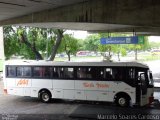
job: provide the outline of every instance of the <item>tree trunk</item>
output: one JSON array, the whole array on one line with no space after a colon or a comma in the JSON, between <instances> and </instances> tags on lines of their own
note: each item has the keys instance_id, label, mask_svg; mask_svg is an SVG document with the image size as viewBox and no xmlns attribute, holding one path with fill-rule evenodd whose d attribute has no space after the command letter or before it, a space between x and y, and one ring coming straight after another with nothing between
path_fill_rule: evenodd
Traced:
<instances>
[{"instance_id":1,"label":"tree trunk","mask_svg":"<svg viewBox=\"0 0 160 120\"><path fill-rule=\"evenodd\" d=\"M118 50L118 61L120 61L120 52Z\"/></svg>"},{"instance_id":2,"label":"tree trunk","mask_svg":"<svg viewBox=\"0 0 160 120\"><path fill-rule=\"evenodd\" d=\"M71 60L70 55L70 51L66 52L66 53L68 57L68 61L70 61Z\"/></svg>"},{"instance_id":3,"label":"tree trunk","mask_svg":"<svg viewBox=\"0 0 160 120\"><path fill-rule=\"evenodd\" d=\"M137 58L137 54L138 50L136 48L135 51L135 60L139 60Z\"/></svg>"},{"instance_id":4,"label":"tree trunk","mask_svg":"<svg viewBox=\"0 0 160 120\"><path fill-rule=\"evenodd\" d=\"M28 40L24 34L23 32L21 35L20 33L21 39L21 40L24 44L30 48L35 55L36 59L41 60L43 60L43 57L41 55L37 50L35 46L35 43L32 45Z\"/></svg>"},{"instance_id":5,"label":"tree trunk","mask_svg":"<svg viewBox=\"0 0 160 120\"><path fill-rule=\"evenodd\" d=\"M63 37L63 31L59 29L58 30L57 36L56 43L52 48L52 51L50 56L49 59L51 61L53 61L54 60L59 46Z\"/></svg>"}]
</instances>

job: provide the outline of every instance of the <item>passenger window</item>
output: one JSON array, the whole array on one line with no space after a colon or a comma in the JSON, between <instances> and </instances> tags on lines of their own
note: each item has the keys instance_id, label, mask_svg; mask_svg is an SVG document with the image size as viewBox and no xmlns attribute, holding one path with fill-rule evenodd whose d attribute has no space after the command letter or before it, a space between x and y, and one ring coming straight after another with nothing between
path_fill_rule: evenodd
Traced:
<instances>
[{"instance_id":1,"label":"passenger window","mask_svg":"<svg viewBox=\"0 0 160 120\"><path fill-rule=\"evenodd\" d=\"M74 76L74 72L73 68L64 68L64 77L67 78L73 78Z\"/></svg>"},{"instance_id":2,"label":"passenger window","mask_svg":"<svg viewBox=\"0 0 160 120\"><path fill-rule=\"evenodd\" d=\"M50 78L52 74L52 67L43 67L44 71L43 77L48 78Z\"/></svg>"},{"instance_id":3,"label":"passenger window","mask_svg":"<svg viewBox=\"0 0 160 120\"><path fill-rule=\"evenodd\" d=\"M15 77L16 75L16 69L14 68L17 68L13 66L9 66L8 68L7 66L7 76L10 77Z\"/></svg>"},{"instance_id":4,"label":"passenger window","mask_svg":"<svg viewBox=\"0 0 160 120\"><path fill-rule=\"evenodd\" d=\"M135 79L135 72L134 68L129 68L128 71L128 79Z\"/></svg>"},{"instance_id":5,"label":"passenger window","mask_svg":"<svg viewBox=\"0 0 160 120\"><path fill-rule=\"evenodd\" d=\"M31 67L17 67L17 77L31 77Z\"/></svg>"},{"instance_id":6,"label":"passenger window","mask_svg":"<svg viewBox=\"0 0 160 120\"><path fill-rule=\"evenodd\" d=\"M83 79L81 78L87 78L86 70L87 72L86 68L80 67L78 68L77 69L77 78Z\"/></svg>"},{"instance_id":7,"label":"passenger window","mask_svg":"<svg viewBox=\"0 0 160 120\"><path fill-rule=\"evenodd\" d=\"M51 76L52 68L50 67L34 67L33 70L33 75L34 77L43 78L50 78Z\"/></svg>"},{"instance_id":8,"label":"passenger window","mask_svg":"<svg viewBox=\"0 0 160 120\"><path fill-rule=\"evenodd\" d=\"M70 79L74 77L74 68L70 67L58 67L57 70L59 78L63 78ZM56 68L54 72L56 76L57 72L56 74ZM53 76L54 76L54 75L53 74Z\"/></svg>"},{"instance_id":9,"label":"passenger window","mask_svg":"<svg viewBox=\"0 0 160 120\"><path fill-rule=\"evenodd\" d=\"M17 75L18 77L22 77L23 75L23 67L17 67Z\"/></svg>"},{"instance_id":10,"label":"passenger window","mask_svg":"<svg viewBox=\"0 0 160 120\"><path fill-rule=\"evenodd\" d=\"M77 78L82 79L95 79L96 81L97 77L96 75L97 75L96 73L96 69L92 67L80 67L78 68L77 69Z\"/></svg>"},{"instance_id":11,"label":"passenger window","mask_svg":"<svg viewBox=\"0 0 160 120\"><path fill-rule=\"evenodd\" d=\"M40 67L34 67L33 70L33 76L36 77L42 77L42 68Z\"/></svg>"},{"instance_id":12,"label":"passenger window","mask_svg":"<svg viewBox=\"0 0 160 120\"><path fill-rule=\"evenodd\" d=\"M113 78L112 74L113 76L112 72L112 68L105 68L104 71L104 79L108 80L112 80Z\"/></svg>"},{"instance_id":13,"label":"passenger window","mask_svg":"<svg viewBox=\"0 0 160 120\"><path fill-rule=\"evenodd\" d=\"M58 78L59 77L58 70L55 66L53 69L53 78Z\"/></svg>"},{"instance_id":14,"label":"passenger window","mask_svg":"<svg viewBox=\"0 0 160 120\"><path fill-rule=\"evenodd\" d=\"M23 67L23 76L26 77L30 77L31 75L31 67Z\"/></svg>"},{"instance_id":15,"label":"passenger window","mask_svg":"<svg viewBox=\"0 0 160 120\"><path fill-rule=\"evenodd\" d=\"M114 80L117 81L125 81L126 77L125 79L125 69L123 68L113 68L113 72Z\"/></svg>"}]
</instances>

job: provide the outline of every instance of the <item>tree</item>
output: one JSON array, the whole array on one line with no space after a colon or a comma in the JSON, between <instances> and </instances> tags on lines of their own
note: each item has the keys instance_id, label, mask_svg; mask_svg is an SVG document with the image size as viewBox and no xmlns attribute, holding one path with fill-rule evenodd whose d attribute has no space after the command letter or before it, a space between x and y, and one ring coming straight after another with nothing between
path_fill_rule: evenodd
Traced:
<instances>
[{"instance_id":1,"label":"tree","mask_svg":"<svg viewBox=\"0 0 160 120\"><path fill-rule=\"evenodd\" d=\"M62 40L63 35L63 31L62 30L58 30L41 28L26 27L22 27L16 26L17 27L9 26L5 26L4 29L4 37L5 51L6 59L8 59L13 55L21 56L26 59L44 59L46 53L48 58L48 54L51 54L49 60L54 60L54 58L61 40Z\"/></svg>"},{"instance_id":2,"label":"tree","mask_svg":"<svg viewBox=\"0 0 160 120\"><path fill-rule=\"evenodd\" d=\"M55 57L57 52L58 48L59 47L62 40L64 31L59 29L56 31L55 32L57 36L56 39L56 43L55 44L52 48L51 57L50 55L49 60L54 60Z\"/></svg>"},{"instance_id":3,"label":"tree","mask_svg":"<svg viewBox=\"0 0 160 120\"><path fill-rule=\"evenodd\" d=\"M138 60L138 51L141 50L146 50L150 48L149 41L148 42L148 37L146 36L143 38L144 40L143 39L144 43L142 44L133 44L135 45L131 44L133 45L128 45L126 49L130 50L134 50L135 52L135 60Z\"/></svg>"},{"instance_id":4,"label":"tree","mask_svg":"<svg viewBox=\"0 0 160 120\"><path fill-rule=\"evenodd\" d=\"M100 38L99 34L95 34L88 36L85 40L83 44L84 44L84 48L85 50L94 51L96 52L98 50L98 46L100 43Z\"/></svg>"},{"instance_id":5,"label":"tree","mask_svg":"<svg viewBox=\"0 0 160 120\"><path fill-rule=\"evenodd\" d=\"M66 53L68 57L68 61L70 61L71 57L70 56L71 54L75 55L79 48L78 40L70 35L66 34L65 34L63 38L59 48L58 47L58 52L61 52L59 53L64 52Z\"/></svg>"},{"instance_id":6,"label":"tree","mask_svg":"<svg viewBox=\"0 0 160 120\"><path fill-rule=\"evenodd\" d=\"M118 57L118 61L120 61L120 53L122 56L126 56L126 48L125 50L124 45L118 44L112 44L100 45L99 43L98 49L102 52L108 52L108 58L109 56L111 60L111 56L112 58L111 52L116 53ZM101 39L102 38L113 37L118 37L116 36L120 37L129 36L127 34L117 33L99 33Z\"/></svg>"},{"instance_id":7,"label":"tree","mask_svg":"<svg viewBox=\"0 0 160 120\"><path fill-rule=\"evenodd\" d=\"M29 35L28 36L31 34L32 37L28 37L27 38L27 34L26 30L25 29L27 28L23 28L19 27L17 31L18 31L18 35L21 42L22 43L24 43L30 50L31 48L31 50L34 54L36 58L36 59L40 60L44 59L43 58L39 52L36 46L36 43L35 43L37 40L37 36L38 38L37 34L38 36L37 28L33 28L32 30L28 32ZM32 43L29 41L29 38L31 39Z\"/></svg>"},{"instance_id":8,"label":"tree","mask_svg":"<svg viewBox=\"0 0 160 120\"><path fill-rule=\"evenodd\" d=\"M15 55L19 53L19 51L18 51L20 47L17 41L17 37L14 29L13 28L9 26L5 26L4 28L3 26L4 32L4 50L6 59L9 59L14 53Z\"/></svg>"}]
</instances>

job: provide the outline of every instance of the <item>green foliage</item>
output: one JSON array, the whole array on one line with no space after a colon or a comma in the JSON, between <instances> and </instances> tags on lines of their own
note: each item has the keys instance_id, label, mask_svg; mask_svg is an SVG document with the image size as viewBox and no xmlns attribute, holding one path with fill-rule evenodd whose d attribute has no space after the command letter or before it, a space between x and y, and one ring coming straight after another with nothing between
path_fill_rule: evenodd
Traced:
<instances>
[{"instance_id":1,"label":"green foliage","mask_svg":"<svg viewBox=\"0 0 160 120\"><path fill-rule=\"evenodd\" d=\"M58 50L59 53L65 52L68 53L69 52L71 54L75 55L78 50L79 47L78 40L70 35L66 34L65 34L59 47Z\"/></svg>"},{"instance_id":2,"label":"green foliage","mask_svg":"<svg viewBox=\"0 0 160 120\"><path fill-rule=\"evenodd\" d=\"M14 55L16 56L20 56L26 59L34 59L36 58L35 55L31 49L23 43L25 42L21 40L21 34L23 34L26 36L27 40L32 46L33 47L35 47L37 51L41 53L45 58L47 52L49 55L51 52L52 46L54 45L55 41L55 33L54 35L55 30L51 29L45 29L29 27L18 27L8 26L4 26L4 43L5 55L6 59L8 59L12 56Z\"/></svg>"},{"instance_id":3,"label":"green foliage","mask_svg":"<svg viewBox=\"0 0 160 120\"><path fill-rule=\"evenodd\" d=\"M121 49L121 54L122 56L126 56L127 54L126 49L124 48Z\"/></svg>"},{"instance_id":4,"label":"green foliage","mask_svg":"<svg viewBox=\"0 0 160 120\"><path fill-rule=\"evenodd\" d=\"M149 45L149 49L154 48L155 49L159 49L160 47L160 42L150 42Z\"/></svg>"},{"instance_id":5,"label":"green foliage","mask_svg":"<svg viewBox=\"0 0 160 120\"><path fill-rule=\"evenodd\" d=\"M98 46L100 43L100 36L98 34L95 34L88 36L85 40L83 44L84 46L84 50L94 51L98 51Z\"/></svg>"}]
</instances>

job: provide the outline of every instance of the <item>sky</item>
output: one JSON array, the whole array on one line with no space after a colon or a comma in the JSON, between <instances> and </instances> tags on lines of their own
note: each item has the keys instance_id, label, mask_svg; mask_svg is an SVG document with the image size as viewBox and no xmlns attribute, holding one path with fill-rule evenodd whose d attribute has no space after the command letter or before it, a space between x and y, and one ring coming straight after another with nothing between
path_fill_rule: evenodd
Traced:
<instances>
[{"instance_id":1,"label":"sky","mask_svg":"<svg viewBox=\"0 0 160 120\"><path fill-rule=\"evenodd\" d=\"M160 42L160 36L150 36L149 39L150 42Z\"/></svg>"},{"instance_id":2,"label":"sky","mask_svg":"<svg viewBox=\"0 0 160 120\"><path fill-rule=\"evenodd\" d=\"M68 34L72 34L75 38L80 39L85 39L89 34L88 35L87 31L83 31L75 30L67 30L66 33Z\"/></svg>"}]
</instances>

